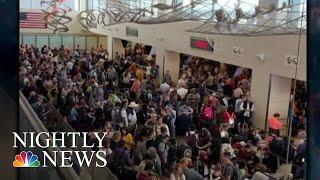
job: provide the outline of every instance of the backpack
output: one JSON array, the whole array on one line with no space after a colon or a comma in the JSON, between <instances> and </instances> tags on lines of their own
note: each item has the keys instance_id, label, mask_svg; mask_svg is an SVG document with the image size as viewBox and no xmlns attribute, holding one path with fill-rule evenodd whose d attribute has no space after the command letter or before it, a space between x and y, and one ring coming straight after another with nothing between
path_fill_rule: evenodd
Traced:
<instances>
[{"instance_id":1,"label":"backpack","mask_svg":"<svg viewBox=\"0 0 320 180\"><path fill-rule=\"evenodd\" d=\"M116 152L114 155L112 164L111 164L115 174L118 175L123 175L125 172L125 167L126 163L124 157L125 151L121 152Z\"/></svg>"},{"instance_id":2,"label":"backpack","mask_svg":"<svg viewBox=\"0 0 320 180\"><path fill-rule=\"evenodd\" d=\"M136 149L134 151L133 149L132 158L132 159L135 165L139 165L142 160L142 154L140 150Z\"/></svg>"},{"instance_id":3,"label":"backpack","mask_svg":"<svg viewBox=\"0 0 320 180\"><path fill-rule=\"evenodd\" d=\"M177 158L178 160L184 157L191 157L192 155L192 150L190 146L188 145L181 145L177 147L177 156L178 156Z\"/></svg>"},{"instance_id":4,"label":"backpack","mask_svg":"<svg viewBox=\"0 0 320 180\"><path fill-rule=\"evenodd\" d=\"M209 106L208 106L204 108L203 113L204 114L202 114L204 119L207 120L213 120L214 119L214 115L213 108Z\"/></svg>"},{"instance_id":5,"label":"backpack","mask_svg":"<svg viewBox=\"0 0 320 180\"><path fill-rule=\"evenodd\" d=\"M231 180L238 180L239 178L239 173L237 168L236 165L233 165L233 174L232 172Z\"/></svg>"},{"instance_id":6,"label":"backpack","mask_svg":"<svg viewBox=\"0 0 320 180\"><path fill-rule=\"evenodd\" d=\"M196 145L197 139L196 138L196 134L191 134L187 136L187 143L194 151L196 149Z\"/></svg>"},{"instance_id":7,"label":"backpack","mask_svg":"<svg viewBox=\"0 0 320 180\"><path fill-rule=\"evenodd\" d=\"M156 137L158 138L152 139L147 140L146 144L146 148L149 149L151 147L153 147L157 149L158 150L159 145L161 142L160 137Z\"/></svg>"},{"instance_id":8,"label":"backpack","mask_svg":"<svg viewBox=\"0 0 320 180\"><path fill-rule=\"evenodd\" d=\"M159 135L158 138L157 136L153 142L153 145L152 146L156 148L158 151L158 148L160 144L162 141L161 142L161 138Z\"/></svg>"},{"instance_id":9,"label":"backpack","mask_svg":"<svg viewBox=\"0 0 320 180\"><path fill-rule=\"evenodd\" d=\"M227 112L226 113L228 117L228 122L230 126L233 126L235 122L234 113L233 111L231 115Z\"/></svg>"},{"instance_id":10,"label":"backpack","mask_svg":"<svg viewBox=\"0 0 320 180\"><path fill-rule=\"evenodd\" d=\"M178 158L177 156L177 152L178 150L176 146L169 146L168 155L167 159L169 163L170 162L176 162Z\"/></svg>"},{"instance_id":11,"label":"backpack","mask_svg":"<svg viewBox=\"0 0 320 180\"><path fill-rule=\"evenodd\" d=\"M232 170L233 168L232 173L230 179L231 180L238 180L238 173L236 165L232 164L228 164L227 167L226 166L224 170L225 172L228 166L232 166Z\"/></svg>"},{"instance_id":12,"label":"backpack","mask_svg":"<svg viewBox=\"0 0 320 180\"><path fill-rule=\"evenodd\" d=\"M248 101L244 101L243 104L243 109L245 110L242 111L242 115L243 115L245 111L248 107ZM253 104L253 102L249 102L249 108L251 111ZM250 117L251 115L253 113L250 113Z\"/></svg>"},{"instance_id":13,"label":"backpack","mask_svg":"<svg viewBox=\"0 0 320 180\"><path fill-rule=\"evenodd\" d=\"M112 119L111 114L111 110L114 108L112 106L104 105L103 109L104 115L108 120L111 120Z\"/></svg>"},{"instance_id":14,"label":"backpack","mask_svg":"<svg viewBox=\"0 0 320 180\"><path fill-rule=\"evenodd\" d=\"M243 102L244 104L244 109L247 109L248 103L248 101ZM253 105L253 102L249 102L249 109L251 109Z\"/></svg>"},{"instance_id":15,"label":"backpack","mask_svg":"<svg viewBox=\"0 0 320 180\"><path fill-rule=\"evenodd\" d=\"M118 113L116 108L112 108L114 109L111 109L110 114L113 122L114 121L116 123L120 123L121 122L120 109ZM114 110L115 114L115 117L112 117L112 113ZM116 119L113 119L114 118Z\"/></svg>"}]
</instances>

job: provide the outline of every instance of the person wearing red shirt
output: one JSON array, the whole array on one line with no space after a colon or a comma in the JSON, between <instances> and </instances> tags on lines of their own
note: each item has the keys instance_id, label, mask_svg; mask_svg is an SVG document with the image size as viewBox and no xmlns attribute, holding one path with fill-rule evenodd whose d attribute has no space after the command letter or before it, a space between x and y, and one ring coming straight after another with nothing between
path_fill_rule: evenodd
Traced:
<instances>
[{"instance_id":1,"label":"person wearing red shirt","mask_svg":"<svg viewBox=\"0 0 320 180\"><path fill-rule=\"evenodd\" d=\"M226 84L228 85L233 89L235 89L235 82L233 78L231 78L227 80Z\"/></svg>"},{"instance_id":2,"label":"person wearing red shirt","mask_svg":"<svg viewBox=\"0 0 320 180\"><path fill-rule=\"evenodd\" d=\"M227 110L227 112L226 110L223 114L223 123L228 125L229 128L234 128L235 121L236 117L234 110L235 109L231 106L229 106Z\"/></svg>"},{"instance_id":3,"label":"person wearing red shirt","mask_svg":"<svg viewBox=\"0 0 320 180\"><path fill-rule=\"evenodd\" d=\"M284 128L283 127L283 126L280 120L279 121L280 114L278 113L276 113L273 115L274 116L268 119L269 132L272 133L277 134L275 135L280 136L280 129Z\"/></svg>"}]
</instances>

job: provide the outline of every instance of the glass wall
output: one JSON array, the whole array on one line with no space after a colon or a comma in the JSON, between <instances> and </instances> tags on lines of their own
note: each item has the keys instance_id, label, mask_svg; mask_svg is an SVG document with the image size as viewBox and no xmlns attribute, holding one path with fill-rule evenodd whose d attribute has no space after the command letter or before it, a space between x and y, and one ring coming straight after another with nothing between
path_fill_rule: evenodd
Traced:
<instances>
[{"instance_id":1,"label":"glass wall","mask_svg":"<svg viewBox=\"0 0 320 180\"><path fill-rule=\"evenodd\" d=\"M97 46L98 41L97 43L97 37L95 36L88 36L87 39L87 49L91 49L93 46L93 48L97 48L98 44Z\"/></svg>"},{"instance_id":2,"label":"glass wall","mask_svg":"<svg viewBox=\"0 0 320 180\"><path fill-rule=\"evenodd\" d=\"M48 45L52 48L56 47L60 47L62 45L66 48L71 49L73 49L76 48L78 44L80 49L91 49L92 47L96 48L102 44L103 48L107 48L107 36L92 36L70 35L65 35L59 36L47 34L38 35L34 34L20 34L20 40L19 44L26 45L26 44L30 46L31 44L39 48L43 47L44 45Z\"/></svg>"},{"instance_id":3,"label":"glass wall","mask_svg":"<svg viewBox=\"0 0 320 180\"><path fill-rule=\"evenodd\" d=\"M42 4L41 6L41 1L43 0L19 0L20 8L23 9L43 9L47 8L46 4ZM64 6L66 6L72 9L73 10L79 10L80 1L83 1L81 0L66 0L61 4Z\"/></svg>"},{"instance_id":4,"label":"glass wall","mask_svg":"<svg viewBox=\"0 0 320 180\"><path fill-rule=\"evenodd\" d=\"M44 46L44 45L48 45L49 40L48 36L44 36L40 35L42 36L36 36L36 46L40 48Z\"/></svg>"},{"instance_id":5,"label":"glass wall","mask_svg":"<svg viewBox=\"0 0 320 180\"><path fill-rule=\"evenodd\" d=\"M152 0L139 0L139 7L141 8L150 7L152 4Z\"/></svg>"},{"instance_id":6,"label":"glass wall","mask_svg":"<svg viewBox=\"0 0 320 180\"><path fill-rule=\"evenodd\" d=\"M74 10L77 10L77 7L75 6L76 2L74 2L79 0L66 0L61 4L64 4L62 5L70 8Z\"/></svg>"},{"instance_id":7,"label":"glass wall","mask_svg":"<svg viewBox=\"0 0 320 180\"><path fill-rule=\"evenodd\" d=\"M30 0L19 0L20 9L21 8L31 8L31 5Z\"/></svg>"},{"instance_id":8,"label":"glass wall","mask_svg":"<svg viewBox=\"0 0 320 180\"><path fill-rule=\"evenodd\" d=\"M285 2L287 6L288 4L292 6L291 8L287 8L282 11L278 12L277 17L277 25L285 25L290 28L306 28L306 17L305 19L306 13L306 0L279 0L278 3L278 7L282 7ZM291 23L287 24L285 23L290 20L294 20ZM303 12L304 16L301 23L301 17Z\"/></svg>"},{"instance_id":9,"label":"glass wall","mask_svg":"<svg viewBox=\"0 0 320 180\"><path fill-rule=\"evenodd\" d=\"M98 43L99 47L101 44L103 48L106 48L107 46L107 37L103 37L99 36L98 39Z\"/></svg>"},{"instance_id":10,"label":"glass wall","mask_svg":"<svg viewBox=\"0 0 320 180\"><path fill-rule=\"evenodd\" d=\"M31 0L31 8L36 9L41 9L41 0Z\"/></svg>"},{"instance_id":11,"label":"glass wall","mask_svg":"<svg viewBox=\"0 0 320 180\"><path fill-rule=\"evenodd\" d=\"M30 44L35 45L35 36L33 35L26 35L28 36L23 36L22 40L23 38L23 43L27 45L32 45Z\"/></svg>"},{"instance_id":12,"label":"glass wall","mask_svg":"<svg viewBox=\"0 0 320 180\"><path fill-rule=\"evenodd\" d=\"M59 36L51 35L50 37L49 35L50 43L49 41L49 46L52 48L56 47L60 47L61 45L61 36Z\"/></svg>"},{"instance_id":13,"label":"glass wall","mask_svg":"<svg viewBox=\"0 0 320 180\"><path fill-rule=\"evenodd\" d=\"M70 49L74 49L74 36L62 36L62 43L64 47Z\"/></svg>"},{"instance_id":14,"label":"glass wall","mask_svg":"<svg viewBox=\"0 0 320 180\"><path fill-rule=\"evenodd\" d=\"M96 9L98 10L106 8L107 0L87 0L87 5L88 9Z\"/></svg>"},{"instance_id":15,"label":"glass wall","mask_svg":"<svg viewBox=\"0 0 320 180\"><path fill-rule=\"evenodd\" d=\"M75 46L79 45L79 48L82 49L86 49L86 36L75 36Z\"/></svg>"}]
</instances>

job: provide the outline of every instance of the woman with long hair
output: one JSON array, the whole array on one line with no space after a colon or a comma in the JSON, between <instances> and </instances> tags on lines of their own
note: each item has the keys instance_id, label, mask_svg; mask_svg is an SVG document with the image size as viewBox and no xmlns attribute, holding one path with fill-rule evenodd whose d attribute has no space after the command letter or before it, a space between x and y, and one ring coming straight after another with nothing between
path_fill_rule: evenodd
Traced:
<instances>
[{"instance_id":1,"label":"woman with long hair","mask_svg":"<svg viewBox=\"0 0 320 180\"><path fill-rule=\"evenodd\" d=\"M173 169L173 170L170 175L170 180L186 180L186 178L183 172L183 169L181 165L180 164L176 164L176 165Z\"/></svg>"}]
</instances>

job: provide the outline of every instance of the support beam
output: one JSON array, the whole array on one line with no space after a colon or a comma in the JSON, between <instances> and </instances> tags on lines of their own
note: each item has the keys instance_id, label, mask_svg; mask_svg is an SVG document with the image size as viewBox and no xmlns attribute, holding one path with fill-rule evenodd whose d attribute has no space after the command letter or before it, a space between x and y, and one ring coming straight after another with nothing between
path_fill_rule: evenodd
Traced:
<instances>
[{"instance_id":1,"label":"support beam","mask_svg":"<svg viewBox=\"0 0 320 180\"><path fill-rule=\"evenodd\" d=\"M270 75L263 73L257 68L252 71L251 93L251 99L253 100L254 104L254 111L253 115L252 122L254 126L261 129L265 129L266 120L267 116L268 101L269 93L269 87Z\"/></svg>"},{"instance_id":2,"label":"support beam","mask_svg":"<svg viewBox=\"0 0 320 180\"><path fill-rule=\"evenodd\" d=\"M271 79L270 84L271 82L270 89L270 98L268 107L268 117L270 117L275 113L279 113L281 118L286 119L287 119L288 115L289 103L290 99L291 85L292 80L289 78L279 76L275 75L271 75Z\"/></svg>"},{"instance_id":3,"label":"support beam","mask_svg":"<svg viewBox=\"0 0 320 180\"><path fill-rule=\"evenodd\" d=\"M116 53L117 51L119 55L124 55L125 53L125 49L122 44L121 39L116 38L112 38L113 49L112 56L110 56L114 58Z\"/></svg>"},{"instance_id":4,"label":"support beam","mask_svg":"<svg viewBox=\"0 0 320 180\"><path fill-rule=\"evenodd\" d=\"M165 52L165 60L164 67L165 65L164 71L169 70L170 73L172 78L172 81L176 83L178 81L179 77L179 76L180 58L179 53L173 51L167 50Z\"/></svg>"},{"instance_id":5,"label":"support beam","mask_svg":"<svg viewBox=\"0 0 320 180\"><path fill-rule=\"evenodd\" d=\"M159 67L159 72L158 70L159 79L157 79L162 81L163 76L165 69L164 71L165 66L164 65L165 59L164 55L165 53L165 49L163 48L158 48L157 46L156 57L156 65L160 66Z\"/></svg>"},{"instance_id":6,"label":"support beam","mask_svg":"<svg viewBox=\"0 0 320 180\"><path fill-rule=\"evenodd\" d=\"M107 48L109 56L109 58L111 58L112 60L113 54L113 40L112 36L108 35L107 38Z\"/></svg>"}]
</instances>

